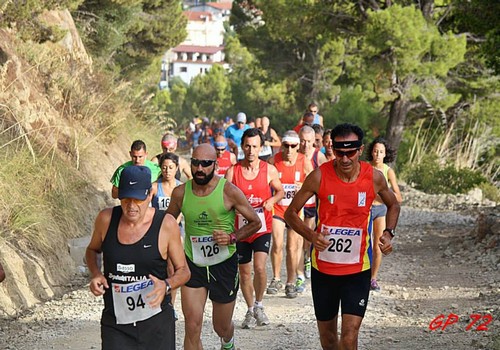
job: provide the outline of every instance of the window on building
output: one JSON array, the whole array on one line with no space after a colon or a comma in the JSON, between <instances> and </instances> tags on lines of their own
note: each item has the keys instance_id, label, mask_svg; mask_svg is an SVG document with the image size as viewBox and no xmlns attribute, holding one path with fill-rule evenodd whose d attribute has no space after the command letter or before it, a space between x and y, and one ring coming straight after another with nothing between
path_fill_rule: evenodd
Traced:
<instances>
[{"instance_id":1,"label":"window on building","mask_svg":"<svg viewBox=\"0 0 500 350\"><path fill-rule=\"evenodd\" d=\"M182 73L186 73L187 71L187 67L183 66L185 67L180 67L180 72Z\"/></svg>"}]
</instances>

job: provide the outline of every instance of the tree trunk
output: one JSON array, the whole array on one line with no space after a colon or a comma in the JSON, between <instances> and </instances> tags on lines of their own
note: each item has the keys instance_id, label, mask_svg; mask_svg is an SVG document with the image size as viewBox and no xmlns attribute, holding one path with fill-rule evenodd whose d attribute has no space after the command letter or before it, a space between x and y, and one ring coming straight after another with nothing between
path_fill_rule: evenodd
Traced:
<instances>
[{"instance_id":1,"label":"tree trunk","mask_svg":"<svg viewBox=\"0 0 500 350\"><path fill-rule=\"evenodd\" d=\"M434 0L423 0L419 1L421 12L422 10L423 16L427 19L425 20L431 21L434 10Z\"/></svg>"},{"instance_id":2,"label":"tree trunk","mask_svg":"<svg viewBox=\"0 0 500 350\"><path fill-rule=\"evenodd\" d=\"M393 149L397 150L401 142L402 138L406 119L409 112L413 107L411 101L405 99L404 96L401 96L392 102L390 109L389 116L389 120L386 129L386 138L389 144Z\"/></svg>"}]
</instances>

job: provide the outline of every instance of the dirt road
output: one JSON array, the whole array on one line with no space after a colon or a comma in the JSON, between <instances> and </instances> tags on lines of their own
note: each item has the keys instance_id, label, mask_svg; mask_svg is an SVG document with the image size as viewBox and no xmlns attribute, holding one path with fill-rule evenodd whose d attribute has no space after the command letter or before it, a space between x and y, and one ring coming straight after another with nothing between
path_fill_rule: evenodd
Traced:
<instances>
[{"instance_id":1,"label":"dirt road","mask_svg":"<svg viewBox=\"0 0 500 350\"><path fill-rule=\"evenodd\" d=\"M360 349L500 349L500 258L497 252L475 244L470 233L474 222L474 218L451 212L437 212L403 207L394 254L384 259L380 275L381 292L371 294L367 312L360 334ZM102 306L100 298L93 298L86 286L69 293L62 298L41 305L28 314L17 320L0 320L0 349L78 349L100 349L99 316ZM236 327L236 343L238 349L320 349L310 292L308 287L305 292L296 299L286 299L283 294L265 296L264 304L272 325L244 331L239 326L247 309L240 294L234 316ZM220 349L219 340L211 328L211 308L207 307L202 335L205 349ZM182 349L183 329L183 319L179 301L175 305L180 317L177 326L177 347Z\"/></svg>"}]
</instances>

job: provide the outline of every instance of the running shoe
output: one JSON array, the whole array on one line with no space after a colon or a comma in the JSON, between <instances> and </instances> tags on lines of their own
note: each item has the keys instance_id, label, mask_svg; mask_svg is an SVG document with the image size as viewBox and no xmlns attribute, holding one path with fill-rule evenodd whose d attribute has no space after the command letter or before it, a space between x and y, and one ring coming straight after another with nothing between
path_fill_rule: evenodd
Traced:
<instances>
[{"instance_id":1,"label":"running shoe","mask_svg":"<svg viewBox=\"0 0 500 350\"><path fill-rule=\"evenodd\" d=\"M250 310L248 310L245 316L244 320L241 325L242 329L249 329L255 326L256 322L254 315Z\"/></svg>"},{"instance_id":2,"label":"running shoe","mask_svg":"<svg viewBox=\"0 0 500 350\"><path fill-rule=\"evenodd\" d=\"M299 278L297 278L295 286L297 293L303 293L305 290L305 279Z\"/></svg>"},{"instance_id":3,"label":"running shoe","mask_svg":"<svg viewBox=\"0 0 500 350\"><path fill-rule=\"evenodd\" d=\"M279 280L275 280L277 279L273 278L270 283L267 289L267 294L271 294L273 295L279 293L277 292L283 288L283 283Z\"/></svg>"},{"instance_id":4,"label":"running shoe","mask_svg":"<svg viewBox=\"0 0 500 350\"><path fill-rule=\"evenodd\" d=\"M285 294L287 298L296 298L297 296L297 292L296 288L294 284L286 284L285 289Z\"/></svg>"},{"instance_id":5,"label":"running shoe","mask_svg":"<svg viewBox=\"0 0 500 350\"><path fill-rule=\"evenodd\" d=\"M264 308L262 307L254 307L254 316L256 320L257 324L257 326L263 326L271 324L267 316L264 311Z\"/></svg>"},{"instance_id":6,"label":"running shoe","mask_svg":"<svg viewBox=\"0 0 500 350\"><path fill-rule=\"evenodd\" d=\"M311 277L311 260L310 258L306 260L304 264L304 272L306 279L310 279Z\"/></svg>"},{"instance_id":7,"label":"running shoe","mask_svg":"<svg viewBox=\"0 0 500 350\"><path fill-rule=\"evenodd\" d=\"M372 279L370 285L370 290L378 292L381 290L380 286L378 284L376 279Z\"/></svg>"},{"instance_id":8,"label":"running shoe","mask_svg":"<svg viewBox=\"0 0 500 350\"><path fill-rule=\"evenodd\" d=\"M229 342L230 343L224 344L224 342L222 338L221 339L221 350L236 350L236 348L233 341Z\"/></svg>"}]
</instances>

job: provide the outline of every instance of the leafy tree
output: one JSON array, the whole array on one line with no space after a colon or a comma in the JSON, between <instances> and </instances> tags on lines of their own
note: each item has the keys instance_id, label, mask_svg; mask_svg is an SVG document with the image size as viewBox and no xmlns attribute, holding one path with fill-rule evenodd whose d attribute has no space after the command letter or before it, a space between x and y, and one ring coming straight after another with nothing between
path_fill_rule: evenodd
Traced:
<instances>
[{"instance_id":1,"label":"leafy tree","mask_svg":"<svg viewBox=\"0 0 500 350\"><path fill-rule=\"evenodd\" d=\"M85 34L84 39L86 44L94 55L100 57L111 67L116 67L117 71L126 70L129 78L139 75L154 59L170 48L182 42L187 35L186 30L187 18L182 15L181 1L176 0L85 0L75 13L82 29Z\"/></svg>"},{"instance_id":2,"label":"leafy tree","mask_svg":"<svg viewBox=\"0 0 500 350\"><path fill-rule=\"evenodd\" d=\"M231 22L234 26L242 43L249 48L259 61L262 66L269 74L268 79L276 81L286 81L285 85L293 89L297 98L295 108L300 111L304 110L307 103L313 100L321 104L325 104L329 101L333 100L340 91L340 87L334 83L342 71L343 45L342 40L338 40L341 28L350 28L355 26L355 19L352 14L355 5L344 1L339 5L329 2L293 0L289 1L270 0L254 1L238 0L234 2ZM337 12L344 15L336 16Z\"/></svg>"},{"instance_id":3,"label":"leafy tree","mask_svg":"<svg viewBox=\"0 0 500 350\"><path fill-rule=\"evenodd\" d=\"M460 96L449 93L446 87L446 77L450 70L463 61L466 48L465 36L456 36L451 33L441 34L435 25L427 21L420 10L413 7L404 7L394 5L384 10L369 12L362 38L359 43L360 60L353 60L349 72L351 76L355 76L365 84L366 88L374 91L379 102L389 105L389 118L386 131L386 136L393 147L397 149L401 141L407 117L412 110L429 106L439 110L445 110L453 105L459 100Z\"/></svg>"},{"instance_id":4,"label":"leafy tree","mask_svg":"<svg viewBox=\"0 0 500 350\"><path fill-rule=\"evenodd\" d=\"M170 95L171 103L168 105L167 110L170 116L176 120L179 125L191 118L187 114L186 116L183 108L188 89L188 85L179 78L174 78L171 80Z\"/></svg>"},{"instance_id":5,"label":"leafy tree","mask_svg":"<svg viewBox=\"0 0 500 350\"><path fill-rule=\"evenodd\" d=\"M231 90L230 83L223 68L219 65L214 65L206 74L196 76L192 81L189 87L184 103L184 111L192 116L196 115L205 116L209 118L221 118L227 114L227 111L232 111Z\"/></svg>"},{"instance_id":6,"label":"leafy tree","mask_svg":"<svg viewBox=\"0 0 500 350\"><path fill-rule=\"evenodd\" d=\"M268 78L269 74L261 67L260 63L255 57L247 48L243 47L236 37L229 35L226 39L226 58L232 69L228 76L231 83L231 89L235 108L239 111L243 111L250 116L258 116L265 115L269 117L274 129L279 132L283 132L296 123L298 116L292 113L294 110L294 94L287 81L274 81Z\"/></svg>"}]
</instances>

